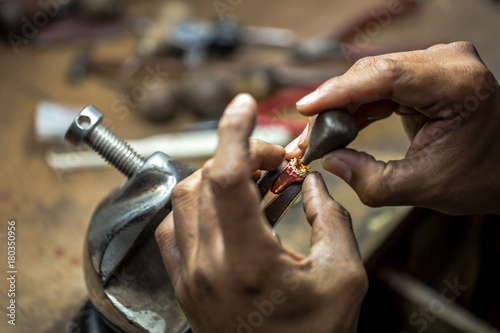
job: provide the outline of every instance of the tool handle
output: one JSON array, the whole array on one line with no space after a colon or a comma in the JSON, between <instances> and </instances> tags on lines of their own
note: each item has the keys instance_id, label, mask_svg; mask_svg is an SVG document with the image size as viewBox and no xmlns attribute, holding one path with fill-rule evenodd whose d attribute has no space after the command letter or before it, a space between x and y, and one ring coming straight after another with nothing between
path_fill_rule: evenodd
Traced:
<instances>
[{"instance_id":1,"label":"tool handle","mask_svg":"<svg viewBox=\"0 0 500 333\"><path fill-rule=\"evenodd\" d=\"M308 164L317 159L334 150L344 148L357 137L358 130L356 122L354 118L350 112L344 109L338 109L334 110L329 110L319 114L316 119L311 131L308 148L306 150L304 155L300 161L304 164Z\"/></svg>"}]
</instances>

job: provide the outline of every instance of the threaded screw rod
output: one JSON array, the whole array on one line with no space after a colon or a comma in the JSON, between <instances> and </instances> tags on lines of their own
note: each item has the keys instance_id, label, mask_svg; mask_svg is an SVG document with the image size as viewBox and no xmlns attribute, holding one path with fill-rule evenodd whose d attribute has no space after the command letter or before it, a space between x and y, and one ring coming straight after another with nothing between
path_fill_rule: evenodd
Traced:
<instances>
[{"instance_id":1,"label":"threaded screw rod","mask_svg":"<svg viewBox=\"0 0 500 333\"><path fill-rule=\"evenodd\" d=\"M90 134L87 141L92 148L103 157L106 161L112 165L125 175L129 177L133 176L144 164L144 159L137 153L124 141L119 138L104 126L100 123Z\"/></svg>"},{"instance_id":2,"label":"threaded screw rod","mask_svg":"<svg viewBox=\"0 0 500 333\"><path fill-rule=\"evenodd\" d=\"M84 141L87 144L108 162L129 178L133 176L144 164L144 159L128 145L125 141L120 139L102 124L103 115L94 107L90 105L79 113L66 133L65 138L72 144L77 145Z\"/></svg>"}]
</instances>

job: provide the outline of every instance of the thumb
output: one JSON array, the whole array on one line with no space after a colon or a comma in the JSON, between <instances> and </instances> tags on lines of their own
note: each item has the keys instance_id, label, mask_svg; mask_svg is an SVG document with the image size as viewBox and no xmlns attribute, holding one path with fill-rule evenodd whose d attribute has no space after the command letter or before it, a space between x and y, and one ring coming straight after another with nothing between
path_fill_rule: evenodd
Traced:
<instances>
[{"instance_id":1,"label":"thumb","mask_svg":"<svg viewBox=\"0 0 500 333\"><path fill-rule=\"evenodd\" d=\"M314 173L306 178L303 185L303 201L307 219L312 226L311 239L311 249L309 257L315 263L312 270L316 285L322 293L329 293L342 287L343 293L335 294L337 298L343 295L349 298L349 302L355 299L362 300L367 292L368 280L354 234L349 213L331 197L320 174Z\"/></svg>"},{"instance_id":2,"label":"thumb","mask_svg":"<svg viewBox=\"0 0 500 333\"><path fill-rule=\"evenodd\" d=\"M388 162L378 161L371 155L351 149L343 149L329 153L322 158L322 165L324 169L338 176L351 186L360 198L362 202L369 206L375 207L393 205L418 205L424 200L423 196L429 192L429 173L431 166L429 158L424 155L416 156L399 160L393 160Z\"/></svg>"}]
</instances>

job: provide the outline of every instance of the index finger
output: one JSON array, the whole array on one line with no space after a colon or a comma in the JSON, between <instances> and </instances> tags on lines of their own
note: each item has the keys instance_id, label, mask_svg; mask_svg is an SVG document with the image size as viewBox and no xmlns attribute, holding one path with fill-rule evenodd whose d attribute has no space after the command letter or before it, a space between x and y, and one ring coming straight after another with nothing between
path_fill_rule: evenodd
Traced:
<instances>
[{"instance_id":1,"label":"index finger","mask_svg":"<svg viewBox=\"0 0 500 333\"><path fill-rule=\"evenodd\" d=\"M249 138L254 126L256 115L256 103L250 95L242 94L235 98L225 111L219 123L219 143L210 169L206 172L214 197L214 202L227 253L251 253L264 248L263 243L277 243L272 234L271 229L267 226L260 209L260 200L251 178L251 170L249 154Z\"/></svg>"},{"instance_id":2,"label":"index finger","mask_svg":"<svg viewBox=\"0 0 500 333\"><path fill-rule=\"evenodd\" d=\"M481 65L471 45L467 43L455 43L449 45L433 47L424 51L418 51L364 58L359 61L347 72L341 76L333 78L323 84L315 91L297 103L298 110L305 115L313 115L331 108L356 108L361 105L383 100L391 100L403 106L415 108L430 118L440 117L451 96L459 96L467 93L466 88L456 80L456 66L449 66L454 62L462 62L463 67Z\"/></svg>"}]
</instances>

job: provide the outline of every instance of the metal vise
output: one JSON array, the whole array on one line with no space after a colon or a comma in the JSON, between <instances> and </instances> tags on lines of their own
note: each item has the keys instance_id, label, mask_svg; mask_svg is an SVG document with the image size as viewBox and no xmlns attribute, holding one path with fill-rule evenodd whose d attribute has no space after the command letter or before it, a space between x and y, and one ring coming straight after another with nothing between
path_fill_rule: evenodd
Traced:
<instances>
[{"instance_id":1,"label":"metal vise","mask_svg":"<svg viewBox=\"0 0 500 333\"><path fill-rule=\"evenodd\" d=\"M162 258L154 237L155 229L171 210L170 196L175 185L194 171L194 167L182 165L177 161L159 151L145 160L101 124L103 115L93 106L87 106L75 119L66 134L66 139L75 145L84 142L88 144L113 165L128 177L127 181L108 195L98 207L93 216L88 230L84 256L84 272L90 300L82 308L72 323L70 332L90 332L94 333L115 332L158 332L181 333L190 332L188 323L176 299L173 288L163 265Z\"/></svg>"}]
</instances>

